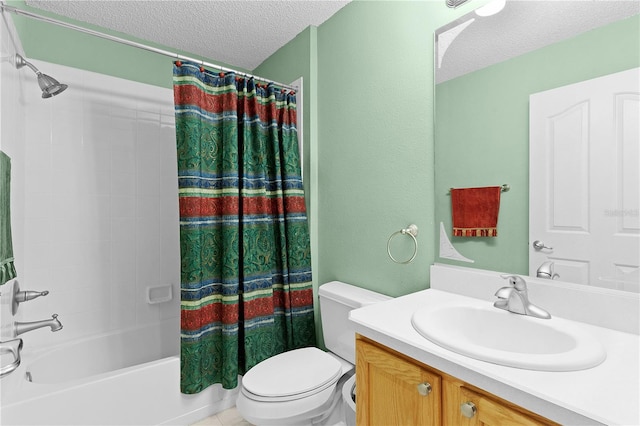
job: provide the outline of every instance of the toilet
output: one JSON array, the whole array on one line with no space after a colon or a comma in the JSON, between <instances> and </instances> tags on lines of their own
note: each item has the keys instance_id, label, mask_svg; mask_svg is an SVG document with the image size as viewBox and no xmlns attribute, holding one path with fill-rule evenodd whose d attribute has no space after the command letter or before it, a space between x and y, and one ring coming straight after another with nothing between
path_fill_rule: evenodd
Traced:
<instances>
[{"instance_id":1,"label":"toilet","mask_svg":"<svg viewBox=\"0 0 640 426\"><path fill-rule=\"evenodd\" d=\"M244 375L236 403L237 410L246 421L257 425L355 425L355 402L352 395L355 388L355 332L348 318L349 312L353 309L390 299L390 297L334 280L319 287L319 299L325 345L330 352L311 347L292 350L269 358L256 365Z\"/></svg>"}]
</instances>

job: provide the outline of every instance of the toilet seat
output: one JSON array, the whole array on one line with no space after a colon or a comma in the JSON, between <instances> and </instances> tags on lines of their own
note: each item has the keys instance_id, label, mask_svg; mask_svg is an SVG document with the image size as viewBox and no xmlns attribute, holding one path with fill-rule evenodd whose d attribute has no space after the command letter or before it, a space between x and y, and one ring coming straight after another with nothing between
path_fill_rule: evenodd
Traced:
<instances>
[{"instance_id":1,"label":"toilet seat","mask_svg":"<svg viewBox=\"0 0 640 426\"><path fill-rule=\"evenodd\" d=\"M259 363L245 374L242 380L242 392L247 397L255 401L274 402L291 401L308 397L319 393L335 385L343 373L341 364L336 358L321 350L313 347L294 350L277 355Z\"/></svg>"}]
</instances>

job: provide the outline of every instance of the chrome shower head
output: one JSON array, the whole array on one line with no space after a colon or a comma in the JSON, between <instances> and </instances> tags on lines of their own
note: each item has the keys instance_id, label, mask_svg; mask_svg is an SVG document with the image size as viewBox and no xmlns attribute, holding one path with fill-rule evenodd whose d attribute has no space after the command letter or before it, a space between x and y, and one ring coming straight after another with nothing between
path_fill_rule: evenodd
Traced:
<instances>
[{"instance_id":1,"label":"chrome shower head","mask_svg":"<svg viewBox=\"0 0 640 426\"><path fill-rule=\"evenodd\" d=\"M55 79L45 74L39 73L38 76L38 82L40 87L42 91L42 98L48 98L56 95L60 93L65 90L69 86L60 83Z\"/></svg>"},{"instance_id":2,"label":"chrome shower head","mask_svg":"<svg viewBox=\"0 0 640 426\"><path fill-rule=\"evenodd\" d=\"M65 90L69 86L60 83L55 79L41 72L33 65L27 61L20 55L16 53L15 58L15 65L17 69L19 69L26 66L36 73L39 85L42 92L42 98L49 98L58 94Z\"/></svg>"}]
</instances>

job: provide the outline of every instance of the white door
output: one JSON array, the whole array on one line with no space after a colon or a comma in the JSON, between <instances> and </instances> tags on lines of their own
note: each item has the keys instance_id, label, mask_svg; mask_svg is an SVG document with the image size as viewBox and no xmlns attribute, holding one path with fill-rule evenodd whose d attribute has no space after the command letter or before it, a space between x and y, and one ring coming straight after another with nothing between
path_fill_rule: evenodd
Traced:
<instances>
[{"instance_id":1,"label":"white door","mask_svg":"<svg viewBox=\"0 0 640 426\"><path fill-rule=\"evenodd\" d=\"M640 67L630 70L530 95L530 170L529 271L534 277L539 266L546 261L553 261L560 280L631 291L640 292L640 202ZM537 249L533 247L535 240L550 248Z\"/></svg>"}]
</instances>

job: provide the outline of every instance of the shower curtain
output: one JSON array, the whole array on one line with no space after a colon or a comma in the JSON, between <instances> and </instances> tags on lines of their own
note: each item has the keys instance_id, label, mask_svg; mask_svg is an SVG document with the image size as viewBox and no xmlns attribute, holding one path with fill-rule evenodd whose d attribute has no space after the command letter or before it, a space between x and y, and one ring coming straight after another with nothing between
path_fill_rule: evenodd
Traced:
<instances>
[{"instance_id":1,"label":"shower curtain","mask_svg":"<svg viewBox=\"0 0 640 426\"><path fill-rule=\"evenodd\" d=\"M291 349L315 345L315 336L309 236L301 174L297 136L295 95L278 90L272 85L263 86L234 74L214 74L195 64L181 62L174 65L174 86L179 186L181 263L181 392L196 393L217 382L227 389L237 387L237 377L264 359Z\"/></svg>"},{"instance_id":2,"label":"shower curtain","mask_svg":"<svg viewBox=\"0 0 640 426\"><path fill-rule=\"evenodd\" d=\"M17 276L14 261L12 240L11 227L10 197L11 175L11 158L0 150L0 285L4 284Z\"/></svg>"}]
</instances>

